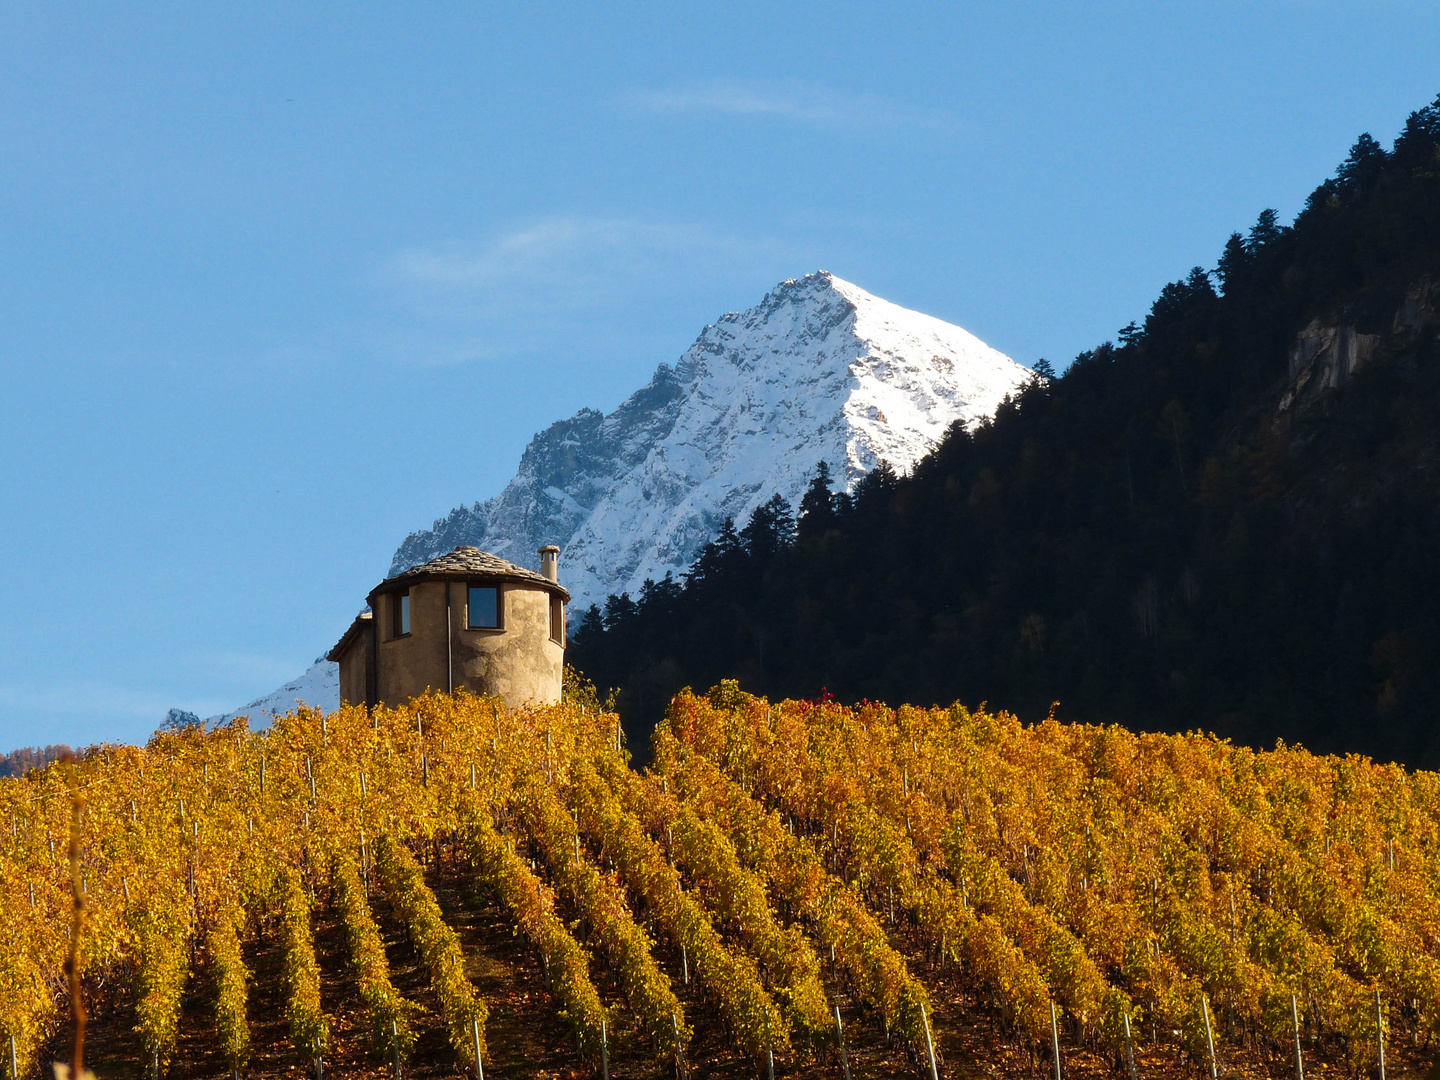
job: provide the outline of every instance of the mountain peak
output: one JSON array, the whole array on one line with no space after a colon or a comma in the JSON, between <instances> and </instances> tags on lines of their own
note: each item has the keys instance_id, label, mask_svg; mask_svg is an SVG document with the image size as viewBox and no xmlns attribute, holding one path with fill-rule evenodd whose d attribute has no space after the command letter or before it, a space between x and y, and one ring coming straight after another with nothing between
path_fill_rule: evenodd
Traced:
<instances>
[{"instance_id":1,"label":"mountain peak","mask_svg":"<svg viewBox=\"0 0 1440 1080\"><path fill-rule=\"evenodd\" d=\"M529 567L541 543L559 543L563 547L562 577L580 606L686 569L727 517L740 522L777 491L795 505L822 458L846 488L883 461L903 475L934 446L953 422L976 423L1028 377L1029 371L953 324L890 303L825 270L777 283L754 308L726 314L705 329L674 365L660 364L652 380L607 416L588 408L536 435L523 454L519 472L502 493L485 503L461 508L403 541L391 566L392 574L467 542Z\"/></svg>"}]
</instances>

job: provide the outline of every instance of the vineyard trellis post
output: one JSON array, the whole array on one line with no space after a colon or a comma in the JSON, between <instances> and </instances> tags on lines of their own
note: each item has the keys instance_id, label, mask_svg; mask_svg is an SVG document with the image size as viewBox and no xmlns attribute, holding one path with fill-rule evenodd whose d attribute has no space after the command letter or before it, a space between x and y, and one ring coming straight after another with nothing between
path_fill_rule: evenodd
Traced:
<instances>
[{"instance_id":1,"label":"vineyard trellis post","mask_svg":"<svg viewBox=\"0 0 1440 1080\"><path fill-rule=\"evenodd\" d=\"M1377 1021L1377 1035L1379 1080L1385 1080L1385 1055L1384 1032L1384 1021L1380 989L1377 988L1375 992L1376 1015Z\"/></svg>"},{"instance_id":2,"label":"vineyard trellis post","mask_svg":"<svg viewBox=\"0 0 1440 1080\"><path fill-rule=\"evenodd\" d=\"M839 1047L844 1080L850 1080L850 1073L848 1065L848 1055L844 1043L843 1026L838 1002L834 1005L837 1043Z\"/></svg>"},{"instance_id":3,"label":"vineyard trellis post","mask_svg":"<svg viewBox=\"0 0 1440 1080\"><path fill-rule=\"evenodd\" d=\"M1202 994L1202 1012L1206 1039L1209 1069L1211 1080L1218 1080L1218 1073L1215 1055L1213 1035L1207 996Z\"/></svg>"},{"instance_id":4,"label":"vineyard trellis post","mask_svg":"<svg viewBox=\"0 0 1440 1080\"><path fill-rule=\"evenodd\" d=\"M390 1030L392 1042L392 1055L395 1080L402 1080L402 1068L397 1023L396 1018L392 1015L390 1023Z\"/></svg>"},{"instance_id":5,"label":"vineyard trellis post","mask_svg":"<svg viewBox=\"0 0 1440 1080\"><path fill-rule=\"evenodd\" d=\"M938 1080L938 1073L932 1035L927 1013L923 1001L919 1004L926 1037L926 1045L928 1054L931 1080Z\"/></svg>"},{"instance_id":6,"label":"vineyard trellis post","mask_svg":"<svg viewBox=\"0 0 1440 1080\"><path fill-rule=\"evenodd\" d=\"M609 1080L608 1059L608 1035L606 1021L602 1016L601 1023L601 1050L602 1080Z\"/></svg>"},{"instance_id":7,"label":"vineyard trellis post","mask_svg":"<svg viewBox=\"0 0 1440 1080\"><path fill-rule=\"evenodd\" d=\"M1129 1080L1138 1080L1138 1077L1134 1053L1129 1012L1123 1014L1123 1020Z\"/></svg>"},{"instance_id":8,"label":"vineyard trellis post","mask_svg":"<svg viewBox=\"0 0 1440 1080\"><path fill-rule=\"evenodd\" d=\"M672 1011L671 1015L675 1044L676 1058L680 1076L680 1080L688 1080L688 1071L684 1051L682 1046L676 1014Z\"/></svg>"},{"instance_id":9,"label":"vineyard trellis post","mask_svg":"<svg viewBox=\"0 0 1440 1080\"><path fill-rule=\"evenodd\" d=\"M1301 1040L1301 1036L1296 995L1292 993L1291 998L1297 1080L1304 1080L1304 1071Z\"/></svg>"},{"instance_id":10,"label":"vineyard trellis post","mask_svg":"<svg viewBox=\"0 0 1440 1080\"><path fill-rule=\"evenodd\" d=\"M1052 1000L1049 1004L1052 1034L1053 1073L1055 1080L1062 1080L1061 1058L1058 1040L1058 1020L1055 1005Z\"/></svg>"},{"instance_id":11,"label":"vineyard trellis post","mask_svg":"<svg viewBox=\"0 0 1440 1080\"><path fill-rule=\"evenodd\" d=\"M765 1015L765 1030L767 1065L767 1080L774 1080L774 1057L772 1044L771 1040L768 1008Z\"/></svg>"},{"instance_id":12,"label":"vineyard trellis post","mask_svg":"<svg viewBox=\"0 0 1440 1080\"><path fill-rule=\"evenodd\" d=\"M11 1034L9 1038L10 1064L10 1074L13 1080L19 1080L18 1063L15 1035Z\"/></svg>"},{"instance_id":13,"label":"vineyard trellis post","mask_svg":"<svg viewBox=\"0 0 1440 1080\"><path fill-rule=\"evenodd\" d=\"M477 1076L478 1080L484 1080L479 1023L478 1017L472 1016L472 1032L474 1044L474 1051L476 1059Z\"/></svg>"}]
</instances>

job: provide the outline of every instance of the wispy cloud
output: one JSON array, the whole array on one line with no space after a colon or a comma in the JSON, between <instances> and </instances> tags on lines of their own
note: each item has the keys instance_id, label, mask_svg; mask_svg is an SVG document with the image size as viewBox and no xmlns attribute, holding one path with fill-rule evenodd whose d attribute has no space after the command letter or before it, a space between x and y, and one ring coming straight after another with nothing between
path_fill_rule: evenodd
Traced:
<instances>
[{"instance_id":1,"label":"wispy cloud","mask_svg":"<svg viewBox=\"0 0 1440 1080\"><path fill-rule=\"evenodd\" d=\"M959 124L954 116L941 110L917 109L874 94L852 92L810 84L771 85L737 80L714 80L678 86L629 92L620 98L621 105L636 111L665 114L714 113L746 117L771 118L818 126L879 131L912 128L946 131L958 130Z\"/></svg>"},{"instance_id":2,"label":"wispy cloud","mask_svg":"<svg viewBox=\"0 0 1440 1080\"><path fill-rule=\"evenodd\" d=\"M636 308L650 309L716 278L767 276L772 266L788 266L792 260L770 239L728 233L700 223L625 216L558 215L527 223L476 242L410 247L386 258L374 283L384 303L404 314L391 324L392 340L376 343L384 352L434 365L567 348L620 333Z\"/></svg>"},{"instance_id":3,"label":"wispy cloud","mask_svg":"<svg viewBox=\"0 0 1440 1080\"><path fill-rule=\"evenodd\" d=\"M521 281L562 277L574 287L611 279L616 269L631 269L676 255L705 252L732 257L754 250L757 244L718 234L700 225L643 221L633 218L553 217L513 230L477 247L413 248L399 252L390 266L398 280L431 288L467 292L484 291Z\"/></svg>"}]
</instances>

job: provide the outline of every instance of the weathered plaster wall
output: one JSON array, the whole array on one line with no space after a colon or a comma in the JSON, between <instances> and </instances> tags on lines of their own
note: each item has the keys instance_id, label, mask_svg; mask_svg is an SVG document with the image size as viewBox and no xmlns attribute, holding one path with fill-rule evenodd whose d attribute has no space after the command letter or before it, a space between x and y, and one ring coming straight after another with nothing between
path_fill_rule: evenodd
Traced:
<instances>
[{"instance_id":1,"label":"weathered plaster wall","mask_svg":"<svg viewBox=\"0 0 1440 1080\"><path fill-rule=\"evenodd\" d=\"M563 676L564 647L549 639L549 591L517 582L499 582L504 615L502 630L468 630L466 580L420 582L411 587L411 633L405 637L392 636L394 593L376 596L380 629L377 665L377 691L380 702L397 705L431 689L446 692L450 682L449 656L453 655L454 688L466 687L476 693L502 695L510 704L559 701ZM451 590L450 637L447 647L446 586ZM356 700L364 701L363 680Z\"/></svg>"},{"instance_id":2,"label":"weathered plaster wall","mask_svg":"<svg viewBox=\"0 0 1440 1080\"><path fill-rule=\"evenodd\" d=\"M367 704L366 681L369 643L367 626L366 631L356 636L339 659L340 697L342 704L363 705Z\"/></svg>"},{"instance_id":3,"label":"weathered plaster wall","mask_svg":"<svg viewBox=\"0 0 1440 1080\"><path fill-rule=\"evenodd\" d=\"M506 627L503 632L463 629L465 619L457 622L462 628L455 638L455 674L457 687L462 685L477 693L501 694L511 704L555 702L559 700L563 676L564 648L549 638L549 606L551 593L543 589L511 583L502 588ZM463 593L463 583L457 583L457 596Z\"/></svg>"}]
</instances>

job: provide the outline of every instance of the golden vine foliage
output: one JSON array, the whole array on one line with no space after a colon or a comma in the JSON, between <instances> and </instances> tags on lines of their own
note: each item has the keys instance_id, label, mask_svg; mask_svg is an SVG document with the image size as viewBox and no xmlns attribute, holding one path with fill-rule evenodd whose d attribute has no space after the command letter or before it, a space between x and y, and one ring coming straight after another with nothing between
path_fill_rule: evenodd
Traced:
<instances>
[{"instance_id":1,"label":"golden vine foliage","mask_svg":"<svg viewBox=\"0 0 1440 1080\"><path fill-rule=\"evenodd\" d=\"M560 1015L576 1029L582 1052L595 1059L601 1055L602 1026L609 1018L590 977L588 956L554 911L554 897L474 804L466 805L461 822L462 837L481 882L499 896L524 934L541 955L560 1008Z\"/></svg>"},{"instance_id":2,"label":"golden vine foliage","mask_svg":"<svg viewBox=\"0 0 1440 1080\"><path fill-rule=\"evenodd\" d=\"M365 887L353 856L343 851L334 856L331 880L335 901L344 923L351 962L356 971L359 994L371 1024L371 1044L375 1053L383 1059L392 1060L396 1055L402 1062L408 1059L416 1039L408 1019L416 1007L397 991L390 979L389 964L383 940L370 909Z\"/></svg>"},{"instance_id":3,"label":"golden vine foliage","mask_svg":"<svg viewBox=\"0 0 1440 1080\"><path fill-rule=\"evenodd\" d=\"M498 699L430 694L400 708L300 710L257 734L240 724L159 734L144 747L95 747L74 763L0 781L0 953L0 1048L13 1038L22 1076L64 1015L72 880L65 849L73 785L83 796L79 871L88 913L80 948L90 980L132 980L142 1047L163 1066L171 1055L193 954L207 956L219 1041L231 1069L246 1063L248 978L240 946L251 925L278 930L296 1059L308 1065L329 1041L310 923L318 915L343 922L378 1055L411 1052L415 1008L395 991L369 902L376 880L428 967L457 1066L473 1071L475 1031L487 1008L466 975L460 941L425 878L440 856L496 899L547 969L553 999L589 1068L597 1067L602 1023L632 1017L660 1058L679 1058L693 1033L671 980L680 946L707 996L688 1008L717 1011L750 1067L766 1048L793 1057L831 1046L830 994L842 989L919 1055L934 1008L925 983L947 968L1032 1049L1049 1038L1052 1001L1064 1015L1066 1038L1118 1055L1126 1019L1193 1055L1203 1054L1202 994L1221 1029L1280 1052L1291 1037L1292 993L1306 1034L1345 1046L1355 1067L1374 1060L1378 990L1385 1024L1421 1037L1440 1033L1440 777L1350 757L1318 757L1292 746L1259 753L1197 734L1167 736L1051 721L1028 725L1000 712L761 700L725 683L707 695L678 694L656 737L649 773L632 772L614 711L574 677L562 703L509 709ZM592 978L599 955L614 975L615 1001L605 1000ZM636 911L667 940L666 969Z\"/></svg>"},{"instance_id":4,"label":"golden vine foliage","mask_svg":"<svg viewBox=\"0 0 1440 1080\"><path fill-rule=\"evenodd\" d=\"M789 1050L789 1026L764 990L753 958L726 948L702 905L683 886L679 875L656 842L647 837L637 819L622 808L614 794L586 762L581 761L572 774L573 798L581 828L593 837L615 861L622 877L645 899L647 908L669 936L686 950L701 982L715 995L723 1018L745 1054L759 1060L769 1051L781 1053Z\"/></svg>"},{"instance_id":5,"label":"golden vine foliage","mask_svg":"<svg viewBox=\"0 0 1440 1080\"><path fill-rule=\"evenodd\" d=\"M234 1074L243 1069L249 1060L250 1041L246 1012L250 974L244 963L239 932L243 917L243 910L237 902L221 908L217 913L206 939L216 985L215 1019L221 1050L228 1069Z\"/></svg>"},{"instance_id":6,"label":"golden vine foliage","mask_svg":"<svg viewBox=\"0 0 1440 1080\"><path fill-rule=\"evenodd\" d=\"M279 888L281 942L283 950L283 980L286 992L286 1011L292 1045L303 1059L311 1060L322 1057L329 1040L329 1023L321 1007L320 972L314 949L311 927L311 906L297 871L283 870Z\"/></svg>"},{"instance_id":7,"label":"golden vine foliage","mask_svg":"<svg viewBox=\"0 0 1440 1080\"><path fill-rule=\"evenodd\" d=\"M484 1028L488 1013L486 1006L465 973L464 958L457 935L447 924L433 893L425 883L422 870L409 849L386 833L376 842L376 864L392 905L405 925L430 970L431 986L442 1008L452 1048L469 1069L474 1069L477 1049L483 1058L485 1049Z\"/></svg>"}]
</instances>

